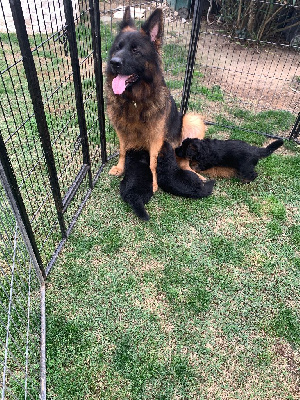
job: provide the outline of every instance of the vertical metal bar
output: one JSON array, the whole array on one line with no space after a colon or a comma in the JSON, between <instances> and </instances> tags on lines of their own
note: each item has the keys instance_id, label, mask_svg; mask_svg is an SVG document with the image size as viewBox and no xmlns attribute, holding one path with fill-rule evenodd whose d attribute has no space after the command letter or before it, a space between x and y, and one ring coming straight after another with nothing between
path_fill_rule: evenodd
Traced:
<instances>
[{"instance_id":1,"label":"vertical metal bar","mask_svg":"<svg viewBox=\"0 0 300 400\"><path fill-rule=\"evenodd\" d=\"M107 160L106 141L105 132L105 116L104 112L103 81L102 65L101 46L100 20L99 1L97 0L89 0L89 4L91 20L92 38L93 49L94 65L94 69L96 85L96 92L98 113L98 117L100 132L101 155L102 163L105 163Z\"/></svg>"},{"instance_id":2,"label":"vertical metal bar","mask_svg":"<svg viewBox=\"0 0 300 400\"><path fill-rule=\"evenodd\" d=\"M202 6L203 0L195 0L194 9L193 20L190 41L188 54L187 61L187 65L184 82L182 99L181 106L181 111L184 115L188 108L188 104L190 93L190 89L192 81L197 50L198 41L200 32L200 27L202 11Z\"/></svg>"},{"instance_id":3,"label":"vertical metal bar","mask_svg":"<svg viewBox=\"0 0 300 400\"><path fill-rule=\"evenodd\" d=\"M46 304L45 295L45 284L42 284L40 289L41 299L41 339L40 344L41 348L40 365L40 389L41 387L40 398L42 400L46 400L46 321L45 302Z\"/></svg>"},{"instance_id":4,"label":"vertical metal bar","mask_svg":"<svg viewBox=\"0 0 300 400\"><path fill-rule=\"evenodd\" d=\"M58 219L62 235L64 238L66 230L62 210L62 201L55 163L45 112L38 78L33 57L31 50L23 14L20 0L9 0L13 18L18 39L23 60L24 67L29 90L34 110L35 117L39 134L46 160L50 181L53 196L57 212Z\"/></svg>"},{"instance_id":5,"label":"vertical metal bar","mask_svg":"<svg viewBox=\"0 0 300 400\"><path fill-rule=\"evenodd\" d=\"M296 120L292 130L289 137L289 140L293 139L297 139L299 137L300 133L300 112L299 112Z\"/></svg>"},{"instance_id":6,"label":"vertical metal bar","mask_svg":"<svg viewBox=\"0 0 300 400\"><path fill-rule=\"evenodd\" d=\"M91 165L90 159L88 138L83 99L82 85L81 81L79 60L78 57L78 51L76 39L75 23L74 22L72 2L71 0L63 0L66 22L66 28L69 45L72 69L73 73L73 79L75 92L78 121L80 133L83 157L83 164ZM92 186L92 177L90 169L89 171L89 182L91 188Z\"/></svg>"},{"instance_id":7,"label":"vertical metal bar","mask_svg":"<svg viewBox=\"0 0 300 400\"><path fill-rule=\"evenodd\" d=\"M5 191L13 211L22 236L37 273L40 283L42 283L46 277L46 275L41 258L27 213L12 167L9 160L4 142L2 137L0 134L0 152L1 156L0 161L0 181Z\"/></svg>"},{"instance_id":8,"label":"vertical metal bar","mask_svg":"<svg viewBox=\"0 0 300 400\"><path fill-rule=\"evenodd\" d=\"M7 317L6 333L5 346L3 365L2 387L2 399L5 399L6 395L5 393L6 389L6 378L8 354L9 340L10 327L11 317L11 313L13 293L14 271L15 273L15 260L17 241L17 224L16 222L16 226L14 238L14 246L13 259L12 266L11 270L12 270L10 287L9 300L8 310Z\"/></svg>"}]
</instances>

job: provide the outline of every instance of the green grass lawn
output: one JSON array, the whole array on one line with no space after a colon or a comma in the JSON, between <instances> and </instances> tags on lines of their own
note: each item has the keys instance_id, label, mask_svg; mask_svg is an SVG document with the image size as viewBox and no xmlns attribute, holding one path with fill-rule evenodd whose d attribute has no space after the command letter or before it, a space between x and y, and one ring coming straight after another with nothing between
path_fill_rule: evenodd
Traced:
<instances>
[{"instance_id":1,"label":"green grass lawn","mask_svg":"<svg viewBox=\"0 0 300 400\"><path fill-rule=\"evenodd\" d=\"M197 201L171 196L159 190L147 206L150 217L148 224L138 220L119 195L119 178L108 176L109 165L105 168L90 202L84 210L49 279L47 289L47 340L48 396L52 399L127 399L238 399L285 400L299 399L298 377L299 367L300 325L299 311L300 289L299 271L300 267L300 150L289 145L258 164L259 177L247 186L234 179L217 181L213 196Z\"/></svg>"}]
</instances>

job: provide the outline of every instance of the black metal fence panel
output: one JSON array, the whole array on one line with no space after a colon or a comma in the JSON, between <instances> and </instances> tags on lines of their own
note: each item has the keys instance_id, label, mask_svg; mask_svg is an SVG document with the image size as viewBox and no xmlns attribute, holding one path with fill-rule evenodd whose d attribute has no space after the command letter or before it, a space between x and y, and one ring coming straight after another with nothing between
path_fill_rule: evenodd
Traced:
<instances>
[{"instance_id":1,"label":"black metal fence panel","mask_svg":"<svg viewBox=\"0 0 300 400\"><path fill-rule=\"evenodd\" d=\"M103 88L101 69L101 46L99 30L100 24L99 3L95 2L48 1L45 3L38 0L26 2L2 0L0 4L0 25L1 31L0 48L1 54L0 61L1 79L0 132L35 236L42 261L45 266L51 262L52 255L66 237L77 213L88 192L94 185L99 175L99 170L107 158L104 127Z\"/></svg>"}]
</instances>

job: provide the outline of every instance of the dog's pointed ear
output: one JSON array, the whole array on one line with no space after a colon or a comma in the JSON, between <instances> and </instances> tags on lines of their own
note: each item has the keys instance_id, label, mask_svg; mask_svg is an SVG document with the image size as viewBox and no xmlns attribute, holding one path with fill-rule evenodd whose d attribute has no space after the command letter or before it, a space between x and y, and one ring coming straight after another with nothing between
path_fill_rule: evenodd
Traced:
<instances>
[{"instance_id":1,"label":"dog's pointed ear","mask_svg":"<svg viewBox=\"0 0 300 400\"><path fill-rule=\"evenodd\" d=\"M150 38L150 39L152 43L153 41L158 51L162 44L163 30L163 14L162 9L159 8L154 11L141 27L141 31L142 31L147 34Z\"/></svg>"},{"instance_id":2,"label":"dog's pointed ear","mask_svg":"<svg viewBox=\"0 0 300 400\"><path fill-rule=\"evenodd\" d=\"M134 21L131 17L130 8L130 6L127 6L125 9L123 17L123 19L119 25L120 29L121 30L122 30L127 27L129 27L135 29L135 26Z\"/></svg>"}]
</instances>

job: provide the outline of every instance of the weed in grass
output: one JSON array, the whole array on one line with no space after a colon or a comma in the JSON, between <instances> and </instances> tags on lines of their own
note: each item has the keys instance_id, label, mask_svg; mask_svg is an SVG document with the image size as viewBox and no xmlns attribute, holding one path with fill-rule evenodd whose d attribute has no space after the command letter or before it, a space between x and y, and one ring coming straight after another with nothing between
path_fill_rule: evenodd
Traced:
<instances>
[{"instance_id":1,"label":"weed in grass","mask_svg":"<svg viewBox=\"0 0 300 400\"><path fill-rule=\"evenodd\" d=\"M167 44L163 46L163 57L165 70L166 72L170 70L170 71L173 76L177 76L181 74L183 75L185 71L186 67L186 63L187 51L185 47L177 44Z\"/></svg>"},{"instance_id":2,"label":"weed in grass","mask_svg":"<svg viewBox=\"0 0 300 400\"><path fill-rule=\"evenodd\" d=\"M282 234L283 231L281 223L277 220L273 220L266 225L266 226L268 230L268 235L273 238L277 238L278 236Z\"/></svg>"},{"instance_id":3,"label":"weed in grass","mask_svg":"<svg viewBox=\"0 0 300 400\"><path fill-rule=\"evenodd\" d=\"M275 317L269 321L266 327L267 331L278 337L281 337L285 339L290 343L297 345L300 345L300 320L295 310L292 309L283 304L280 304Z\"/></svg>"},{"instance_id":4,"label":"weed in grass","mask_svg":"<svg viewBox=\"0 0 300 400\"><path fill-rule=\"evenodd\" d=\"M167 87L171 90L176 89L182 89L183 83L181 80L170 80L166 81L166 83Z\"/></svg>"},{"instance_id":5,"label":"weed in grass","mask_svg":"<svg viewBox=\"0 0 300 400\"><path fill-rule=\"evenodd\" d=\"M195 85L194 87L192 86L191 90L191 94L201 94L205 96L208 100L213 101L224 101L224 97L221 89L220 86L216 85L211 88L208 88L204 86L201 86L199 87Z\"/></svg>"},{"instance_id":6,"label":"weed in grass","mask_svg":"<svg viewBox=\"0 0 300 400\"><path fill-rule=\"evenodd\" d=\"M291 240L294 245L299 248L300 246L300 226L298 225L292 225L289 229L290 237L291 235Z\"/></svg>"},{"instance_id":7,"label":"weed in grass","mask_svg":"<svg viewBox=\"0 0 300 400\"><path fill-rule=\"evenodd\" d=\"M246 244L241 241L237 242L228 239L219 235L215 235L217 236L211 238L210 245L210 251L213 257L218 260L219 263L229 264L233 263L233 264L237 265L242 263L244 259L244 255L242 250Z\"/></svg>"}]
</instances>

